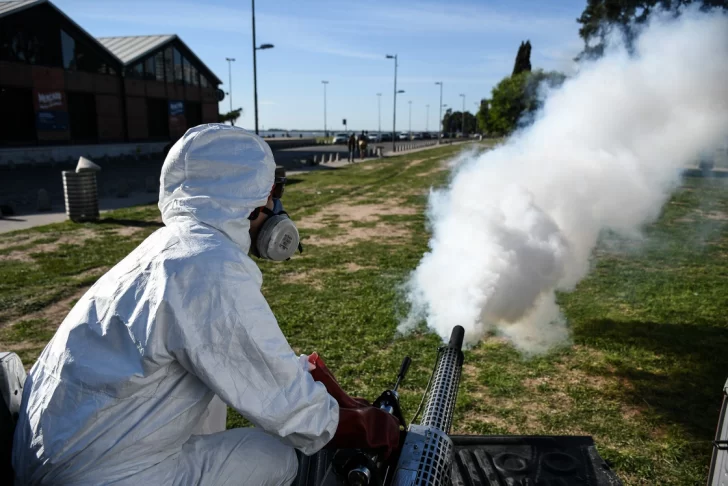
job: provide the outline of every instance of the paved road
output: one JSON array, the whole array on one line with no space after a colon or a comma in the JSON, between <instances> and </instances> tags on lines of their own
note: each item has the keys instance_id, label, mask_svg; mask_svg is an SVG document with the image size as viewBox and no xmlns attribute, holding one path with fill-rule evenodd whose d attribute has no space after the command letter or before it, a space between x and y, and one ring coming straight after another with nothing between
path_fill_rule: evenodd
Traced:
<instances>
[{"instance_id":1,"label":"paved road","mask_svg":"<svg viewBox=\"0 0 728 486\"><path fill-rule=\"evenodd\" d=\"M0 233L65 219L61 171L74 169L75 164L58 164L54 167L40 166L19 166L13 169L5 167L0 168L0 204L11 202L15 208L17 220L9 219L0 219ZM147 178L158 181L163 160L162 159L134 160L96 161L103 168L97 177L100 198L102 209L109 209L147 202L156 198L156 190L147 191L145 182ZM347 157L347 148L343 145L324 145L273 151L277 164L282 165L289 171L328 170L344 165ZM36 209L37 191L42 188L47 190L51 198L53 211L26 218L37 213ZM312 161L315 154L320 160L321 154L334 154L334 159L337 153L343 163L311 166L305 161ZM120 184L126 185L131 194L131 198L116 198ZM405 144L415 146L426 145L423 140L411 142L397 142L401 147ZM383 144L386 154L391 152L391 142ZM137 198L144 199L139 202Z\"/></svg>"},{"instance_id":2,"label":"paved road","mask_svg":"<svg viewBox=\"0 0 728 486\"><path fill-rule=\"evenodd\" d=\"M327 158L333 154L334 159L338 153L340 159L346 159L348 156L348 149L346 145L341 144L337 145L323 145L282 150L275 151L274 154L277 164L283 166L288 170L294 170L301 167L305 163L312 161L315 155L320 162L322 154ZM433 144L434 140L421 140L423 141L395 142L399 150L421 148ZM383 142L379 143L370 143L368 147L382 147L384 155L388 155L392 153L392 142Z\"/></svg>"}]
</instances>

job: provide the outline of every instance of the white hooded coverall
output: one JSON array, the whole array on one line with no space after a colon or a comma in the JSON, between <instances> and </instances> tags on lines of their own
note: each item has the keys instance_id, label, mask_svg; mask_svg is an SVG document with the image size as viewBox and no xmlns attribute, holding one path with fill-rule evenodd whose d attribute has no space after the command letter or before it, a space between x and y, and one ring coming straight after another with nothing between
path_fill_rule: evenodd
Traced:
<instances>
[{"instance_id":1,"label":"white hooded coverall","mask_svg":"<svg viewBox=\"0 0 728 486\"><path fill-rule=\"evenodd\" d=\"M309 455L323 447L333 436L338 424L339 406L320 383L316 383L289 346L260 290L263 276L247 254L250 244L248 217L255 207L264 206L273 185L275 164L269 147L258 137L236 127L214 124L192 128L172 147L162 169L159 205L164 225L98 281L72 309L31 370L24 391L22 409L14 438L13 461L17 484L97 485L102 484L212 484L290 484L298 468L294 447ZM238 411L257 427L225 431L224 403Z\"/></svg>"}]
</instances>

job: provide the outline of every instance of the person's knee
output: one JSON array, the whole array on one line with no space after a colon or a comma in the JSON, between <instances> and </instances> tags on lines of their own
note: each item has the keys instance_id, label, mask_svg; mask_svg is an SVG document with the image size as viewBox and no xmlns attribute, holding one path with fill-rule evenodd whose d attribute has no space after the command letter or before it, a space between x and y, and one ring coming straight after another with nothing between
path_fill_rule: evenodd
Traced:
<instances>
[{"instance_id":1,"label":"person's knee","mask_svg":"<svg viewBox=\"0 0 728 486\"><path fill-rule=\"evenodd\" d=\"M296 477L298 466L298 460L293 448L284 444L276 438L256 428L229 429L222 433L203 436L193 436L183 448L183 455L177 477L177 484L228 484L226 480L233 477L244 480L245 484L276 485L290 485Z\"/></svg>"}]
</instances>

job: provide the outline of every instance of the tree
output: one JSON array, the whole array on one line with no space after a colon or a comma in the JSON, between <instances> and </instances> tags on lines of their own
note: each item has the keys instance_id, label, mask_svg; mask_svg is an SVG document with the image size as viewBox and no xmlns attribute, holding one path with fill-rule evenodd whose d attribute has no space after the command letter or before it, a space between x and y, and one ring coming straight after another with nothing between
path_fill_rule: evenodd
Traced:
<instances>
[{"instance_id":1,"label":"tree","mask_svg":"<svg viewBox=\"0 0 728 486\"><path fill-rule=\"evenodd\" d=\"M233 126L240 117L242 113L242 108L238 108L230 112L223 114L219 114L218 119L220 123L230 122Z\"/></svg>"},{"instance_id":2,"label":"tree","mask_svg":"<svg viewBox=\"0 0 728 486\"><path fill-rule=\"evenodd\" d=\"M524 71L514 76L506 77L493 88L487 118L485 122L487 132L496 135L508 135L517 128L530 122L531 117L542 105L542 88L555 88L561 85L566 77L562 73L537 70L533 72Z\"/></svg>"},{"instance_id":3,"label":"tree","mask_svg":"<svg viewBox=\"0 0 728 486\"><path fill-rule=\"evenodd\" d=\"M521 42L516 57L512 74L514 76L522 72L527 71L531 71L531 61L530 63L531 48L530 39L525 42Z\"/></svg>"},{"instance_id":4,"label":"tree","mask_svg":"<svg viewBox=\"0 0 728 486\"><path fill-rule=\"evenodd\" d=\"M629 50L636 35L639 25L647 21L651 13L657 9L662 9L673 12L678 16L686 6L695 3L700 4L702 9L719 8L728 9L728 0L587 0L587 5L577 21L581 25L579 33L585 44L584 50L577 59L599 57L603 53L607 36L615 29L622 33Z\"/></svg>"},{"instance_id":5,"label":"tree","mask_svg":"<svg viewBox=\"0 0 728 486\"><path fill-rule=\"evenodd\" d=\"M448 108L443 118L443 132L448 133L453 133L462 132L463 115L461 111L455 112ZM466 133L474 133L477 125L476 117L472 113L465 111L465 129Z\"/></svg>"},{"instance_id":6,"label":"tree","mask_svg":"<svg viewBox=\"0 0 728 486\"><path fill-rule=\"evenodd\" d=\"M478 112L476 115L477 123L477 131L481 133L487 132L487 125L489 117L489 108L490 100L486 99L482 99L480 105Z\"/></svg>"}]
</instances>

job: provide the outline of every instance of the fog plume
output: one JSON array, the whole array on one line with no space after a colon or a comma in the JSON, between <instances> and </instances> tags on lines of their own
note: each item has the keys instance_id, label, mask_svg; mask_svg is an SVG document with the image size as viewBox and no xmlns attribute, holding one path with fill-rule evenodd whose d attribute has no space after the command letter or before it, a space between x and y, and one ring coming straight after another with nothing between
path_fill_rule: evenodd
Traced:
<instances>
[{"instance_id":1,"label":"fog plume","mask_svg":"<svg viewBox=\"0 0 728 486\"><path fill-rule=\"evenodd\" d=\"M430 192L428 214L432 235L429 248L407 283L407 297L412 311L399 330L406 331L422 321L445 338L456 324L466 328L466 343L474 344L490 331L506 337L517 347L528 353L540 352L568 340L568 331L555 300L555 291L572 289L588 272L590 256L601 231L608 229L624 235L636 235L645 224L654 220L679 180L681 169L725 143L728 132L728 16L689 11L677 19L665 14L654 16L634 44L631 52L614 42L603 58L580 66L579 72L547 96L533 123L494 150L473 156L457 165L448 187Z\"/></svg>"}]
</instances>

